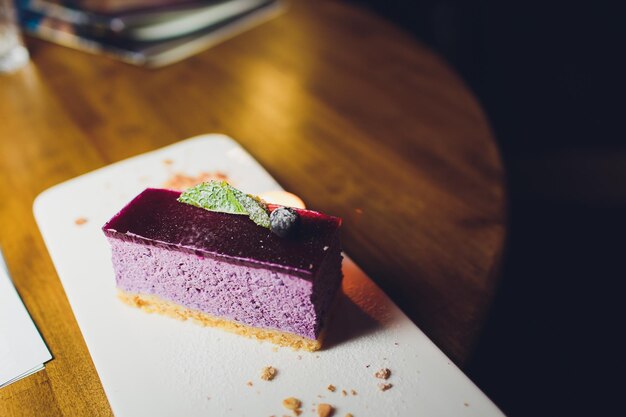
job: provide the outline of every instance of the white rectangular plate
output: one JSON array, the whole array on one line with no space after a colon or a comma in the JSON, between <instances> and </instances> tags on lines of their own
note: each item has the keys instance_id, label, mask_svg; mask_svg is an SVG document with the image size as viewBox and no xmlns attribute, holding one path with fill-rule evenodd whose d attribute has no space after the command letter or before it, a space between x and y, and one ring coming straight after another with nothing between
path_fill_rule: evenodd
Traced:
<instances>
[{"instance_id":1,"label":"white rectangular plate","mask_svg":"<svg viewBox=\"0 0 626 417\"><path fill-rule=\"evenodd\" d=\"M100 227L145 187L160 187L179 172L191 177L221 171L239 188L252 194L281 189L274 179L232 139L221 135L205 135L111 165L48 189L35 200L34 209L36 219L73 310L114 413L118 416L279 416L290 414L281 404L285 397L302 399L304 415L318 415L312 411L321 402L336 407L336 417L351 413L355 416L495 416L503 414L396 306L352 261L345 259L343 293L330 324L325 350L313 353L294 351L163 316L147 314L117 300L109 247ZM372 376L380 368L390 368L392 389L382 392L377 385L383 381ZM270 382L260 380L261 369L269 364L278 369L278 376ZM334 393L327 390L329 383L338 388Z\"/></svg>"}]
</instances>

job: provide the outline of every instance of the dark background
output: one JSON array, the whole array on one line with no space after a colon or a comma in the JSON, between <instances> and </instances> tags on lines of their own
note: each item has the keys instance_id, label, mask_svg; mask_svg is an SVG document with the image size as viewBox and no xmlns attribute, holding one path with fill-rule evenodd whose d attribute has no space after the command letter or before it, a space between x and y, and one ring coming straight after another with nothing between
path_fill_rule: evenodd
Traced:
<instances>
[{"instance_id":1,"label":"dark background","mask_svg":"<svg viewBox=\"0 0 626 417\"><path fill-rule=\"evenodd\" d=\"M494 130L505 163L509 204L508 242L500 287L481 339L464 371L510 416L597 416L621 414L626 405L622 400L624 348L621 339L625 328L621 284L625 278L626 138L623 127L626 122L623 81L626 71L621 62L626 52L626 13L601 2L557 4L553 2L513 4L509 2L467 1L352 0L404 28L441 55L453 66L479 99Z\"/></svg>"}]
</instances>

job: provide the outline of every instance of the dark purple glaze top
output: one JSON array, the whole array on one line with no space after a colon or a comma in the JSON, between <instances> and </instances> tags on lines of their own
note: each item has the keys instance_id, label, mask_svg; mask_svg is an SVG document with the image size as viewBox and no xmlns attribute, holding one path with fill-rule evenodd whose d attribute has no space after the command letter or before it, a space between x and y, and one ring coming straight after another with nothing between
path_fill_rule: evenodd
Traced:
<instances>
[{"instance_id":1,"label":"dark purple glaze top","mask_svg":"<svg viewBox=\"0 0 626 417\"><path fill-rule=\"evenodd\" d=\"M102 227L106 236L192 253L204 257L222 258L231 262L288 272L306 279L313 278L336 239L342 219L313 211L297 209L300 216L300 223L297 232L288 238L281 238L275 235L268 229L257 225L245 215L228 214L210 211L176 201L181 192L170 190L148 188L141 193Z\"/></svg>"}]
</instances>

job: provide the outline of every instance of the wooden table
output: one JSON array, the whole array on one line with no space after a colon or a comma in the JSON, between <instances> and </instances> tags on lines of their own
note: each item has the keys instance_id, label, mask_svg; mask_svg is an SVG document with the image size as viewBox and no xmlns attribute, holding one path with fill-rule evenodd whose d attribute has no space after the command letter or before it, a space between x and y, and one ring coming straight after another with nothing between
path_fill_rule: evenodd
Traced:
<instances>
[{"instance_id":1,"label":"wooden table","mask_svg":"<svg viewBox=\"0 0 626 417\"><path fill-rule=\"evenodd\" d=\"M31 65L17 74L0 77L0 241L17 288L54 356L45 370L0 391L0 415L110 415L110 408L71 310L33 218L32 203L37 194L52 185L119 160L202 133L223 132L237 139L286 188L303 197L309 207L344 217L343 238L345 250L454 361L460 364L468 357L492 300L504 242L505 203L502 166L494 140L479 104L459 78L438 57L398 29L370 14L334 1L294 2L287 14L190 59L163 69L148 70L30 39Z\"/></svg>"}]
</instances>

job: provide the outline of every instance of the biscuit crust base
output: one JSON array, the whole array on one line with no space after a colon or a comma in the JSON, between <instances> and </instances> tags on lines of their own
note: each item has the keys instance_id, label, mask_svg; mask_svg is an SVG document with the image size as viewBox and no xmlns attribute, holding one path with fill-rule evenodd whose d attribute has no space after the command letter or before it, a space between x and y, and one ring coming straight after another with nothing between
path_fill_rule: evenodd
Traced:
<instances>
[{"instance_id":1,"label":"biscuit crust base","mask_svg":"<svg viewBox=\"0 0 626 417\"><path fill-rule=\"evenodd\" d=\"M314 340L290 333L271 329L264 329L241 324L228 319L216 317L197 310L193 310L163 299L157 296L152 295L128 293L118 289L118 296L122 301L131 306L139 308L149 313L157 313L169 316L183 321L191 319L200 325L219 328L239 335L263 341L267 341L280 346L290 347L297 350L316 351L321 348L325 331L322 331L318 339Z\"/></svg>"}]
</instances>

